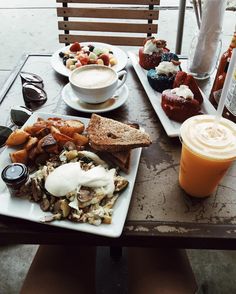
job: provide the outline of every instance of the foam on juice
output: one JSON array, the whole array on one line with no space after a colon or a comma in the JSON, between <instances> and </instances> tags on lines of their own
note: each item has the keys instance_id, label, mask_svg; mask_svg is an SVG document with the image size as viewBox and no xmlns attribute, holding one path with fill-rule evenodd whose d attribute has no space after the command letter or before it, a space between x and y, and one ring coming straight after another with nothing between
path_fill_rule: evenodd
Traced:
<instances>
[{"instance_id":1,"label":"foam on juice","mask_svg":"<svg viewBox=\"0 0 236 294\"><path fill-rule=\"evenodd\" d=\"M236 128L234 123L230 121L222 118L217 126L214 122L214 116L206 115L200 115L190 118L188 124L183 123L181 130L181 135L183 140L188 146L193 151L209 158L216 160L220 160L231 159L236 158Z\"/></svg>"}]
</instances>

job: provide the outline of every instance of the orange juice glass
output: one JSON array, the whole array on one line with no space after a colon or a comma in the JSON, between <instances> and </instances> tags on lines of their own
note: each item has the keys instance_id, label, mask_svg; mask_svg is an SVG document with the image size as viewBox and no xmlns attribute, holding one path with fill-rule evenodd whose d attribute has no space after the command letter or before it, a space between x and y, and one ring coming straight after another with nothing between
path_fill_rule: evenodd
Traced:
<instances>
[{"instance_id":1,"label":"orange juice glass","mask_svg":"<svg viewBox=\"0 0 236 294\"><path fill-rule=\"evenodd\" d=\"M182 143L182 148L180 164L179 179L180 186L190 195L196 197L204 197L208 196L213 192L228 169L232 163L236 158L236 124L231 121L224 118L221 118L218 124L214 124L215 117L211 115L199 115L190 118L185 121L180 128L180 132Z\"/></svg>"}]
</instances>

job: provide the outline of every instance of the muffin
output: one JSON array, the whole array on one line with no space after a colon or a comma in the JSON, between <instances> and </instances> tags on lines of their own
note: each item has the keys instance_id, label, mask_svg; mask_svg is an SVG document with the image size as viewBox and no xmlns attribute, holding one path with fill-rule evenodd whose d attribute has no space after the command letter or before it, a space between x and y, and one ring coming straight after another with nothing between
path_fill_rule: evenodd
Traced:
<instances>
[{"instance_id":1,"label":"muffin","mask_svg":"<svg viewBox=\"0 0 236 294\"><path fill-rule=\"evenodd\" d=\"M177 55L173 53L166 53L162 55L161 61L158 66L154 69L150 69L147 73L147 78L149 82L149 83L153 89L159 92L162 92L167 89L172 89L176 74L180 69L179 65L180 65L179 59Z\"/></svg>"},{"instance_id":2,"label":"muffin","mask_svg":"<svg viewBox=\"0 0 236 294\"><path fill-rule=\"evenodd\" d=\"M193 93L188 86L184 85L180 85L180 87L163 91L161 98L161 104L162 108L166 114L170 119L178 122L182 122L186 120L188 118L195 115L201 114L201 105L198 100L194 98L194 94Z\"/></svg>"},{"instance_id":3,"label":"muffin","mask_svg":"<svg viewBox=\"0 0 236 294\"><path fill-rule=\"evenodd\" d=\"M169 50L166 46L166 41L164 40L160 40L156 39L153 37L146 39L143 47L139 49L139 63L141 67L147 70L154 68L160 64L161 60L162 54L166 52L169 52Z\"/></svg>"},{"instance_id":4,"label":"muffin","mask_svg":"<svg viewBox=\"0 0 236 294\"><path fill-rule=\"evenodd\" d=\"M194 95L194 99L196 99L201 105L203 101L203 97L199 88L194 78L191 74L189 74L185 73L187 72L181 71L176 74L176 76L173 85L174 88L179 87L181 86L179 85L187 85L193 93Z\"/></svg>"}]
</instances>

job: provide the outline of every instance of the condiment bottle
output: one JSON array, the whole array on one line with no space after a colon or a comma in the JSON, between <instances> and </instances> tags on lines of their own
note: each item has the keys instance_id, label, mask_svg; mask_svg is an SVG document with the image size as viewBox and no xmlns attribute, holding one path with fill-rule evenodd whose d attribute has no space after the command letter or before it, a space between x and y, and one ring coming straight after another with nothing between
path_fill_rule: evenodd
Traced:
<instances>
[{"instance_id":1,"label":"condiment bottle","mask_svg":"<svg viewBox=\"0 0 236 294\"><path fill-rule=\"evenodd\" d=\"M12 196L17 196L21 187L28 181L29 177L29 173L28 169L24 164L20 163L13 163L8 165L3 169L3 170L1 175L2 179L6 184L8 188L11 195Z\"/></svg>"},{"instance_id":2,"label":"condiment bottle","mask_svg":"<svg viewBox=\"0 0 236 294\"><path fill-rule=\"evenodd\" d=\"M234 66L234 70L231 83L230 86L226 99L225 104L225 109L224 116L229 119L235 122L236 124L236 63ZM236 50L235 48L234 50Z\"/></svg>"},{"instance_id":3,"label":"condiment bottle","mask_svg":"<svg viewBox=\"0 0 236 294\"><path fill-rule=\"evenodd\" d=\"M236 48L236 28L229 47L226 52L223 53L221 57L217 71L213 85L210 95L209 99L212 104L217 108L218 104L220 98L228 68L233 49ZM230 119L234 121L236 120L236 118L232 117L232 116L228 114L227 115L228 111L226 106L223 112L223 116Z\"/></svg>"}]
</instances>

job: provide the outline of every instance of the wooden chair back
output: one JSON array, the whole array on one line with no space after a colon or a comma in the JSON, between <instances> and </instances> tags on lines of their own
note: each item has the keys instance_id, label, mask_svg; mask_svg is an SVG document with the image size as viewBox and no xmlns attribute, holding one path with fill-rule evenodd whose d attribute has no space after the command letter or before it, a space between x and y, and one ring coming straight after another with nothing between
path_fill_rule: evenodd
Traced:
<instances>
[{"instance_id":1,"label":"wooden chair back","mask_svg":"<svg viewBox=\"0 0 236 294\"><path fill-rule=\"evenodd\" d=\"M108 43L113 45L136 46L142 45L145 37L150 36L157 33L158 29L158 24L159 12L158 8L161 0L56 0L57 2L62 4L62 7L57 7L58 25L58 29L64 31L63 33L59 33L59 42L67 44L67 45L76 41L79 42L99 42Z\"/></svg>"}]
</instances>

